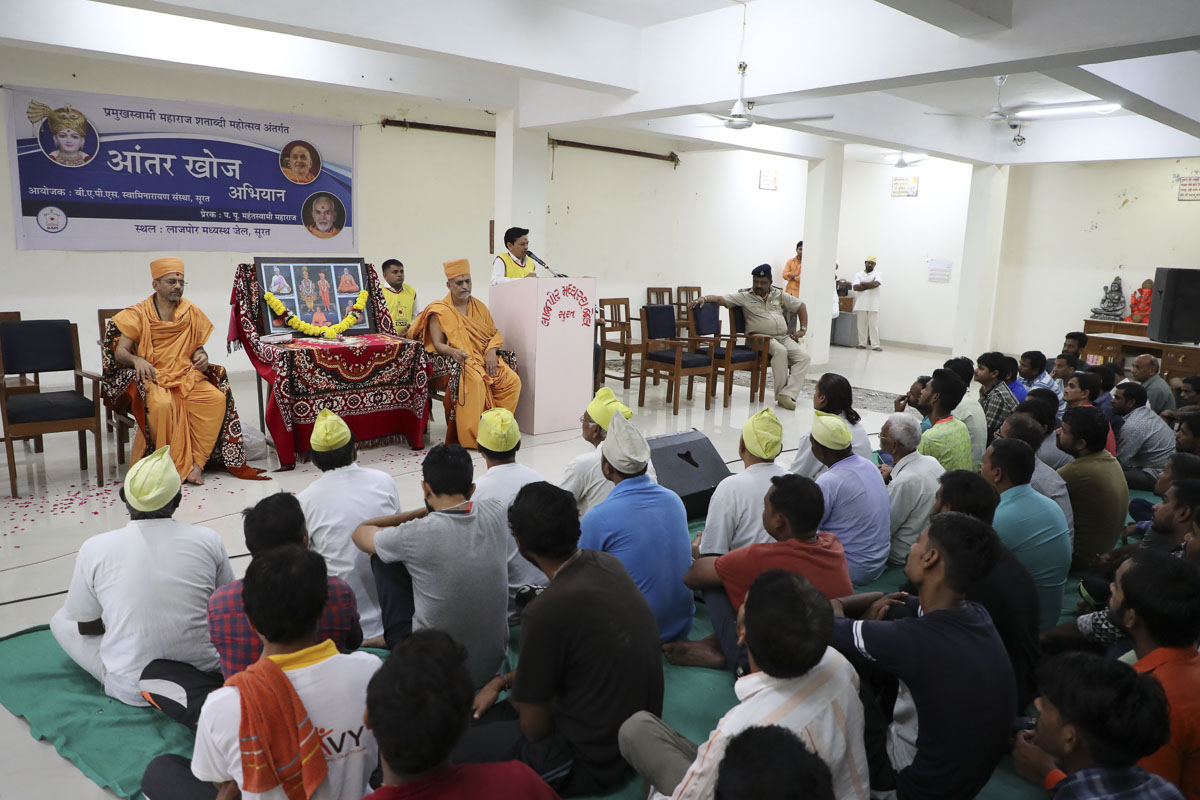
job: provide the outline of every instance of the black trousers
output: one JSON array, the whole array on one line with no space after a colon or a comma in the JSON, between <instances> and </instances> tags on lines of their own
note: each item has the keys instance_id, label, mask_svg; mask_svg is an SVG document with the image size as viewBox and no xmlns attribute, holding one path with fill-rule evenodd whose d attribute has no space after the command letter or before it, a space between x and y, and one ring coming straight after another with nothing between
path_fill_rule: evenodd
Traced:
<instances>
[{"instance_id":1,"label":"black trousers","mask_svg":"<svg viewBox=\"0 0 1200 800\"><path fill-rule=\"evenodd\" d=\"M385 642L390 650L412 633L412 618L415 610L411 577L402 562L385 563L374 554L370 560L381 611Z\"/></svg>"},{"instance_id":2,"label":"black trousers","mask_svg":"<svg viewBox=\"0 0 1200 800\"><path fill-rule=\"evenodd\" d=\"M571 775L574 764L573 752L569 744L556 728L551 734L536 742L528 742L520 730L519 716L514 706L507 701L501 701L472 723L466 734L459 742L451 754L451 763L485 763L518 760L530 767L550 786L561 793Z\"/></svg>"}]
</instances>

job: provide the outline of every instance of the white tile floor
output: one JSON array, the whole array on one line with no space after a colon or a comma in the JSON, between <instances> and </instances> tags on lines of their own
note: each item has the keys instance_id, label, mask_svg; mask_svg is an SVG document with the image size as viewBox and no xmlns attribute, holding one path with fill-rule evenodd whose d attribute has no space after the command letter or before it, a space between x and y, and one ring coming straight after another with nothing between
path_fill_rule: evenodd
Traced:
<instances>
[{"instance_id":1,"label":"white tile floor","mask_svg":"<svg viewBox=\"0 0 1200 800\"><path fill-rule=\"evenodd\" d=\"M110 435L105 447L106 484L98 488L94 472L80 472L74 436L60 434L46 438L45 453L36 455L28 444L17 443L19 499L8 498L6 464L0 488L0 636L46 622L61 605L80 544L91 535L124 525L128 517L115 492L125 469L116 466L115 439ZM114 795L95 786L44 742L34 742L24 721L0 709L0 800L65 797L87 800L110 798ZM241 481L227 474L207 474L204 487L188 487L177 518L209 527L220 533L231 557L246 553L241 532L240 510L268 494L280 490L299 491L316 477L313 466L300 464L294 472L272 473L273 481ZM637 382L627 392L611 379L608 385L636 411L635 421L647 436L696 427L708 436L724 459L735 460L741 425L761 407L750 403L746 387L735 387L730 408L705 411L699 385L696 405L681 408L677 418L663 402L665 387L647 386L647 406L637 410ZM814 378L824 371L841 372L855 386L897 393L905 392L917 374L928 374L946 358L943 354L892 347L881 353L833 347L829 364L811 371ZM575 431L525 437L519 460L554 482L560 479L566 462L589 449ZM401 445L361 452L360 463L388 472L396 480L405 509L420 503L419 476L421 456ZM804 394L793 414L775 407L785 426L783 462L810 424L811 394ZM253 383L248 374L231 376L245 424L257 418ZM874 441L886 414L864 411L864 422ZM435 444L445 432L438 408L428 440ZM234 571L241 576L249 559L234 558ZM270 461L256 466L278 468L272 452Z\"/></svg>"}]
</instances>

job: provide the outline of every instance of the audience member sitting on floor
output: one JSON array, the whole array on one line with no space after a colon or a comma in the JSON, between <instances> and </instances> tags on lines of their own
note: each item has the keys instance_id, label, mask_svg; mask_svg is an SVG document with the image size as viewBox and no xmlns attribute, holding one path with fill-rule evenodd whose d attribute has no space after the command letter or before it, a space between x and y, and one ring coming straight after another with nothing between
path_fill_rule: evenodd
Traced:
<instances>
[{"instance_id":1,"label":"audience member sitting on floor","mask_svg":"<svg viewBox=\"0 0 1200 800\"><path fill-rule=\"evenodd\" d=\"M1200 456L1190 453L1176 451L1168 459L1153 488L1153 494L1162 499L1175 480L1200 479ZM1122 538L1123 543L1130 537L1135 536L1144 540L1151 529L1155 506L1155 502L1142 498L1135 498L1130 501L1128 513L1133 521L1125 528Z\"/></svg>"},{"instance_id":2,"label":"audience member sitting on floor","mask_svg":"<svg viewBox=\"0 0 1200 800\"><path fill-rule=\"evenodd\" d=\"M1114 547L1122 532L1129 500L1129 491L1119 462L1104 449L1104 443L1110 434L1109 427L1101 412L1093 407L1070 408L1064 415L1058 435L1059 448L1074 457L1074 461L1060 469L1059 473L1066 483L1071 500L1075 524L1073 547L1072 569L1089 569L1099 554L1108 552Z\"/></svg>"},{"instance_id":3,"label":"audience member sitting on floor","mask_svg":"<svg viewBox=\"0 0 1200 800\"><path fill-rule=\"evenodd\" d=\"M692 595L682 581L691 563L692 551L685 508L678 494L655 483L646 474L652 452L641 432L620 414L613 416L607 437L601 446L603 473L615 486L608 498L585 515L581 522L580 548L610 553L622 563L651 606L662 642L685 639L691 628L694 611Z\"/></svg>"},{"instance_id":4,"label":"audience member sitting on floor","mask_svg":"<svg viewBox=\"0 0 1200 800\"><path fill-rule=\"evenodd\" d=\"M1078 359L1082 358L1088 341L1088 337L1085 332L1076 331L1065 334L1061 352L1070 354Z\"/></svg>"},{"instance_id":5,"label":"audience member sitting on floor","mask_svg":"<svg viewBox=\"0 0 1200 800\"><path fill-rule=\"evenodd\" d=\"M987 426L986 441L991 442L1003 421L1015 408L1018 401L1005 381L1005 356L996 350L980 354L977 360L973 375L975 381L980 384L979 396Z\"/></svg>"},{"instance_id":6,"label":"audience member sitting on floor","mask_svg":"<svg viewBox=\"0 0 1200 800\"><path fill-rule=\"evenodd\" d=\"M213 591L233 580L233 573L221 538L210 529L177 522L172 518L182 499L180 477L166 446L130 467L119 494L132 520L122 528L88 538L80 547L64 606L50 619L50 632L69 657L103 686L106 695L130 706L149 705L138 686L144 670L155 660L166 660L185 681L196 672L213 672L220 664L205 624L205 610Z\"/></svg>"},{"instance_id":7,"label":"audience member sitting on floor","mask_svg":"<svg viewBox=\"0 0 1200 800\"><path fill-rule=\"evenodd\" d=\"M452 763L468 763L519 760L532 767L545 781L563 794L603 794L617 789L630 774L618 750L617 732L623 721L641 710L661 716L664 686L659 638L653 612L619 560L606 553L576 548L580 533L577 509L570 493L546 483L533 483L522 488L507 514L520 552L542 569L550 585L524 609L521 628L519 669L489 681L477 694L473 706L476 721L452 753ZM511 689L510 699L496 703L500 691Z\"/></svg>"},{"instance_id":8,"label":"audience member sitting on floor","mask_svg":"<svg viewBox=\"0 0 1200 800\"><path fill-rule=\"evenodd\" d=\"M921 375L915 380L906 394L898 397L894 400L894 413L902 413L911 408L920 415L920 430L922 434L932 426L930 418L931 409L927 406L923 405L921 401L922 392L931 379L931 376Z\"/></svg>"},{"instance_id":9,"label":"audience member sitting on floor","mask_svg":"<svg viewBox=\"0 0 1200 800\"><path fill-rule=\"evenodd\" d=\"M448 762L452 749L466 732L475 695L466 665L466 651L442 630L418 631L399 644L367 686L365 724L377 740L383 777L382 785L365 800L423 800L492 797L555 800L559 796L528 766L516 760L485 764L455 764Z\"/></svg>"},{"instance_id":10,"label":"audience member sitting on floor","mask_svg":"<svg viewBox=\"0 0 1200 800\"><path fill-rule=\"evenodd\" d=\"M854 453L867 459L871 459L872 449L867 432L859 414L852 406L853 400L852 388L847 378L835 373L824 373L818 381L814 390L813 405L815 410L843 417L849 426L852 434L851 447ZM812 453L810 435L802 435L794 458L789 468L795 474L815 479L827 469Z\"/></svg>"},{"instance_id":11,"label":"audience member sitting on floor","mask_svg":"<svg viewBox=\"0 0 1200 800\"><path fill-rule=\"evenodd\" d=\"M704 528L692 543L693 553L720 555L753 544L773 541L763 525L763 500L775 477L789 474L788 470L775 462L782 448L782 424L771 409L767 408L752 417L744 424L738 446L738 453L745 470L726 477L718 484L711 497Z\"/></svg>"},{"instance_id":12,"label":"audience member sitting on floor","mask_svg":"<svg viewBox=\"0 0 1200 800\"><path fill-rule=\"evenodd\" d=\"M1018 360L1010 356L1004 356L1004 365L1003 379L1018 403L1025 399L1029 388L1020 381L1019 366Z\"/></svg>"},{"instance_id":13,"label":"audience member sitting on floor","mask_svg":"<svg viewBox=\"0 0 1200 800\"><path fill-rule=\"evenodd\" d=\"M1065 396L1065 389L1067 381L1074 375L1080 364L1079 359L1075 355L1064 352L1056 357L1051 372L1051 376L1056 382L1060 399L1057 415L1061 418L1067 407Z\"/></svg>"},{"instance_id":14,"label":"audience member sitting on floor","mask_svg":"<svg viewBox=\"0 0 1200 800\"><path fill-rule=\"evenodd\" d=\"M721 761L713 796L715 800L793 800L798 797L808 800L834 800L833 779L829 768L819 756L813 754L794 733L778 725L753 726L730 738Z\"/></svg>"},{"instance_id":15,"label":"audience member sitting on floor","mask_svg":"<svg viewBox=\"0 0 1200 800\"><path fill-rule=\"evenodd\" d=\"M1123 417L1124 423L1118 440L1117 457L1123 469L1129 488L1137 490L1152 490L1167 461L1176 449L1175 434L1163 419L1147 406L1148 397L1142 384L1129 382L1115 388L1113 404L1114 410Z\"/></svg>"},{"instance_id":16,"label":"audience member sitting on floor","mask_svg":"<svg viewBox=\"0 0 1200 800\"><path fill-rule=\"evenodd\" d=\"M1045 629L1057 624L1062 607L1064 590L1072 554L1072 544L1065 517L1055 502L1039 493L1030 485L1036 459L1029 445L1017 439L1000 439L992 443L985 455L981 475L999 492L1000 500L995 512L992 525L1001 541L1017 558L1027 570L1037 587L1040 610L1040 628Z\"/></svg>"},{"instance_id":17,"label":"audience member sitting on floor","mask_svg":"<svg viewBox=\"0 0 1200 800\"><path fill-rule=\"evenodd\" d=\"M1030 390L1026 400L1019 404L1014 413L1028 416L1038 423L1043 433L1042 440L1035 452L1039 460L1052 469L1056 470L1072 462L1074 458L1057 447L1057 430L1059 423L1057 412L1057 401L1049 391L1039 388ZM1043 393L1050 394L1049 399Z\"/></svg>"},{"instance_id":18,"label":"audience member sitting on floor","mask_svg":"<svg viewBox=\"0 0 1200 800\"><path fill-rule=\"evenodd\" d=\"M1182 415L1178 417L1178 426L1176 430L1176 447L1178 451L1200 455L1200 413Z\"/></svg>"},{"instance_id":19,"label":"audience member sitting on floor","mask_svg":"<svg viewBox=\"0 0 1200 800\"><path fill-rule=\"evenodd\" d=\"M853 592L842 543L833 534L817 530L825 510L821 489L812 480L788 473L772 479L760 511L760 521L773 540L769 543L751 545L719 556L702 555L694 561L684 578L686 587L702 592L715 633L700 641L667 643L663 648L667 659L677 665L746 670L747 664L744 648L739 646L736 619L749 587L760 574L772 570L782 570L803 575L827 598L843 597Z\"/></svg>"},{"instance_id":20,"label":"audience member sitting on floor","mask_svg":"<svg viewBox=\"0 0 1200 800\"><path fill-rule=\"evenodd\" d=\"M488 470L476 482L472 500L476 502L487 500L499 502L506 512L523 485L545 480L538 472L517 462L516 457L521 445L521 434L517 423L511 412L502 408L494 408L482 413L477 438L477 447ZM523 586L544 586L545 576L532 563L520 556L510 533L506 536L508 599L507 613L510 625L519 622L519 610L516 604L516 594Z\"/></svg>"},{"instance_id":21,"label":"audience member sitting on floor","mask_svg":"<svg viewBox=\"0 0 1200 800\"><path fill-rule=\"evenodd\" d=\"M869 593L832 601L836 615L833 645L853 660L863 681L868 753L877 759L871 764L872 790L895 789L900 800L973 797L985 784L1009 746L1016 696L1014 673L992 619L983 607L964 598L967 589L990 573L1004 547L987 523L961 513L949 512L935 515L910 552L904 573L917 589L918 595ZM893 606L904 606L909 617L885 620Z\"/></svg>"},{"instance_id":22,"label":"audience member sitting on floor","mask_svg":"<svg viewBox=\"0 0 1200 800\"><path fill-rule=\"evenodd\" d=\"M1068 409L1085 407L1086 408L1096 407L1094 402L1100 391L1101 384L1099 378L1093 373L1078 371L1066 383L1063 396ZM1110 427L1106 438L1105 449L1116 458L1116 429L1112 424L1108 414L1103 413L1105 421Z\"/></svg>"},{"instance_id":23,"label":"audience member sitting on floor","mask_svg":"<svg viewBox=\"0 0 1200 800\"><path fill-rule=\"evenodd\" d=\"M402 509L396 484L391 476L379 470L361 467L358 463L354 436L344 421L330 410L323 409L319 412L311 437L312 462L323 474L297 495L307 524L310 546L324 557L331 576L343 580L354 592L365 646L384 647L383 624L369 557L355 546L351 537L354 530L363 519L401 513Z\"/></svg>"},{"instance_id":24,"label":"audience member sitting on floor","mask_svg":"<svg viewBox=\"0 0 1200 800\"><path fill-rule=\"evenodd\" d=\"M1027 570L1007 548L1001 547L995 564L985 577L971 585L966 591L965 600L979 604L987 610L1000 637L1012 666L1017 688L1015 714L1023 714L1036 695L1036 671L1043 658L1039 642L1040 608L1037 589ZM965 470L944 473L939 482L941 487L932 513L936 514L952 511L967 514L991 525L999 500L996 490L981 476ZM911 593L916 589L908 582L901 589Z\"/></svg>"},{"instance_id":25,"label":"audience member sitting on floor","mask_svg":"<svg viewBox=\"0 0 1200 800\"><path fill-rule=\"evenodd\" d=\"M749 651L750 673L738 679L734 688L740 703L724 715L705 743L698 746L666 725L658 716L642 711L622 724L618 738L622 755L655 791L649 792L650 798L711 798L722 756L730 737L750 727L766 723L779 724L803 738L832 770L835 798L867 800L871 792L863 736L863 716L855 670L841 653L829 646L834 619L829 600L803 576L775 569L757 576L739 613L738 635Z\"/></svg>"},{"instance_id":26,"label":"audience member sitting on floor","mask_svg":"<svg viewBox=\"0 0 1200 800\"><path fill-rule=\"evenodd\" d=\"M353 532L354 544L371 555L388 645L393 647L412 631L435 628L446 631L468 650L468 668L476 687L489 681L506 657L508 640L507 613L508 582L506 565L508 528L503 505L496 501L471 502L474 490L472 457L459 445L439 445L432 448L423 460L421 487L426 501L420 510L367 520Z\"/></svg>"},{"instance_id":27,"label":"audience member sitting on floor","mask_svg":"<svg viewBox=\"0 0 1200 800\"><path fill-rule=\"evenodd\" d=\"M953 415L966 394L966 385L950 370L938 369L921 392L920 403L930 408L929 419L934 423L923 434L917 450L920 454L935 457L946 470L964 469L978 470L973 461L973 446L969 431L964 423Z\"/></svg>"},{"instance_id":28,"label":"audience member sitting on floor","mask_svg":"<svg viewBox=\"0 0 1200 800\"><path fill-rule=\"evenodd\" d=\"M227 679L243 671L260 658L263 646L257 631L250 625L243 603L243 581L238 579L217 590L208 603L207 616L208 633L220 656L221 673ZM289 492L279 492L268 496L242 512L245 545L251 556L251 563L259 556L276 548L290 546L306 549L310 546L305 516L298 498ZM318 630L321 640L330 639L340 652L352 652L362 644L363 638L355 593L347 583L331 573L328 577L326 599Z\"/></svg>"},{"instance_id":29,"label":"audience member sitting on floor","mask_svg":"<svg viewBox=\"0 0 1200 800\"><path fill-rule=\"evenodd\" d=\"M990 441L987 417L981 404L972 394L969 389L975 373L975 363L967 357L958 357L947 360L942 367L951 371L963 382L964 392L962 399L952 408L955 418L963 422L970 434L971 446L972 469L978 472L986 445Z\"/></svg>"},{"instance_id":30,"label":"audience member sitting on floor","mask_svg":"<svg viewBox=\"0 0 1200 800\"><path fill-rule=\"evenodd\" d=\"M815 479L824 496L824 514L818 529L831 533L842 542L852 582L860 585L876 580L885 568L890 549L890 505L886 487L876 466L869 460L855 454L851 448L852 437L848 424L841 417L817 411L814 417L811 431L812 449L817 458L830 469Z\"/></svg>"},{"instance_id":31,"label":"audience member sitting on floor","mask_svg":"<svg viewBox=\"0 0 1200 800\"><path fill-rule=\"evenodd\" d=\"M1151 409L1157 414L1177 408L1174 394L1169 385L1160 375L1160 364L1157 358L1149 354L1141 354L1134 360L1131 375L1132 379L1140 383L1146 391Z\"/></svg>"},{"instance_id":32,"label":"audience member sitting on floor","mask_svg":"<svg viewBox=\"0 0 1200 800\"><path fill-rule=\"evenodd\" d=\"M1143 800L1182 800L1182 796L1172 784L1137 765L1138 761L1159 749L1169 739L1168 707L1160 684L1124 665L1093 654L1071 653L1052 658L1039 672L1041 695L1037 700L1038 717L1035 731L1020 731L1014 746L1014 762L1018 772L1036 781L1045 777L1037 775L1047 763L1057 765L1050 774L1056 800L1110 800L1114 798L1139 798Z\"/></svg>"},{"instance_id":33,"label":"audience member sitting on floor","mask_svg":"<svg viewBox=\"0 0 1200 800\"><path fill-rule=\"evenodd\" d=\"M589 510L605 500L613 488L613 483L604 477L601 468L601 445L606 437L614 414L619 414L628 420L632 418L634 412L618 400L610 388L601 387L580 417L582 438L594 448L593 452L574 458L567 466L560 486L573 494L579 509L581 519ZM648 467L648 475L653 481L656 477L652 462Z\"/></svg>"},{"instance_id":34,"label":"audience member sitting on floor","mask_svg":"<svg viewBox=\"0 0 1200 800\"><path fill-rule=\"evenodd\" d=\"M1200 376L1190 376L1181 379L1173 377L1169 383L1172 388L1177 390L1177 404L1175 409L1164 410L1160 415L1167 421L1172 421L1180 415L1190 413L1200 413Z\"/></svg>"},{"instance_id":35,"label":"audience member sitting on floor","mask_svg":"<svg viewBox=\"0 0 1200 800\"><path fill-rule=\"evenodd\" d=\"M1114 431L1114 435L1119 439L1124 420L1113 408L1113 391L1116 385L1116 375L1105 363L1088 367L1087 373L1099 378L1101 385L1101 391L1093 402L1105 415Z\"/></svg>"},{"instance_id":36,"label":"audience member sitting on floor","mask_svg":"<svg viewBox=\"0 0 1200 800\"><path fill-rule=\"evenodd\" d=\"M915 417L904 413L894 413L888 417L879 435L880 449L892 457L892 465L880 464L879 469L886 483L890 503L891 543L888 564L901 565L905 563L908 551L928 523L938 488L938 479L945 471L936 458L916 452L922 437L920 427Z\"/></svg>"},{"instance_id":37,"label":"audience member sitting on floor","mask_svg":"<svg viewBox=\"0 0 1200 800\"><path fill-rule=\"evenodd\" d=\"M1058 387L1055 381L1046 370L1047 362L1046 356L1040 351L1032 350L1021 354L1018 370L1021 383L1029 390L1036 388L1044 388L1054 391L1058 391Z\"/></svg>"},{"instance_id":38,"label":"audience member sitting on floor","mask_svg":"<svg viewBox=\"0 0 1200 800\"><path fill-rule=\"evenodd\" d=\"M1062 477L1040 458L1035 458L1033 474L1030 483L1034 490L1055 502L1063 513L1066 521L1069 534L1074 537L1074 519L1066 484ZM998 439L1013 439L1025 442L1035 453L1043 441L1043 426L1032 417L1018 412L1011 415L1005 421L998 433Z\"/></svg>"},{"instance_id":39,"label":"audience member sitting on floor","mask_svg":"<svg viewBox=\"0 0 1200 800\"><path fill-rule=\"evenodd\" d=\"M1135 671L1155 677L1165 693L1170 721L1170 737L1166 744L1140 759L1139 766L1173 783L1187 799L1200 797L1200 657L1196 645L1200 632L1200 568L1186 559L1174 558L1162 552L1144 550L1138 552L1118 569L1109 603L1113 623L1132 640ZM1020 753L1022 774L1047 786L1052 786L1053 759L1029 745Z\"/></svg>"},{"instance_id":40,"label":"audience member sitting on floor","mask_svg":"<svg viewBox=\"0 0 1200 800\"><path fill-rule=\"evenodd\" d=\"M381 665L380 658L365 652L339 654L334 644L318 632L328 585L325 563L319 554L301 547L282 546L256 556L247 569L243 585L244 608L252 626L264 640L263 657L209 696L200 715L192 761L177 755L162 755L147 765L142 788L148 800L237 797L238 789L245 797L305 797L337 799L359 798L370 791L368 782L378 763L376 740L363 723L367 684Z\"/></svg>"}]
</instances>

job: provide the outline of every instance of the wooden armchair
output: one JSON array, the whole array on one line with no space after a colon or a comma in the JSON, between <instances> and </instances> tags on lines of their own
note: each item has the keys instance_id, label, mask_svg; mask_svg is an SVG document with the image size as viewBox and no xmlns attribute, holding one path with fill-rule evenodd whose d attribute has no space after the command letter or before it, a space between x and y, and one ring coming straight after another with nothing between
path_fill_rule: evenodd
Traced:
<instances>
[{"instance_id":1,"label":"wooden armchair","mask_svg":"<svg viewBox=\"0 0 1200 800\"><path fill-rule=\"evenodd\" d=\"M11 495L18 498L17 473L13 440L60 432L78 432L80 469L87 470L86 432L91 431L95 438L95 460L98 485L104 484L102 411L101 404L100 375L82 370L81 366L77 326L67 320L0 321L0 374L21 373L73 372L74 390L47 392L27 392L10 394L6 385L0 389L0 416L3 420ZM91 399L84 394L83 379L92 381Z\"/></svg>"},{"instance_id":2,"label":"wooden armchair","mask_svg":"<svg viewBox=\"0 0 1200 800\"><path fill-rule=\"evenodd\" d=\"M677 328L681 331L690 331L688 313L690 304L701 296L701 287L697 286L678 286L676 294L676 299L674 304L676 309Z\"/></svg>"},{"instance_id":3,"label":"wooden armchair","mask_svg":"<svg viewBox=\"0 0 1200 800\"><path fill-rule=\"evenodd\" d=\"M673 294L671 287L647 287L647 305L674 305Z\"/></svg>"},{"instance_id":4,"label":"wooden armchair","mask_svg":"<svg viewBox=\"0 0 1200 800\"><path fill-rule=\"evenodd\" d=\"M746 326L743 308L734 306L729 308L731 337L737 350L752 352L757 357L746 366L739 366L734 369L747 369L751 371L751 402L757 389L759 403L763 402L769 374L770 361L769 350L771 337L764 335L746 333ZM725 392L725 406L728 406L731 389L727 374L727 382ZM748 363L743 360L738 364Z\"/></svg>"},{"instance_id":5,"label":"wooden armchair","mask_svg":"<svg viewBox=\"0 0 1200 800\"><path fill-rule=\"evenodd\" d=\"M753 400L760 377L760 349L768 345L753 338L740 346L735 335L721 337L720 307L715 304L707 304L689 311L689 337L696 339L708 339L713 341L712 345L699 351L712 355L714 368L713 379L710 383L710 389L715 396L717 383L723 373L725 380L724 385L723 406L728 409L731 397L733 372L741 370L750 372L751 384L751 399Z\"/></svg>"},{"instance_id":6,"label":"wooden armchair","mask_svg":"<svg viewBox=\"0 0 1200 800\"><path fill-rule=\"evenodd\" d=\"M710 410L712 397L713 363L711 354L688 351L689 346L700 348L712 344L712 340L681 338L674 336L676 330L675 309L671 304L642 306L640 314L641 330L641 367L639 381L639 407L644 406L647 376L662 378L668 383L666 400L673 403L673 414L678 416L680 391L684 377L688 379L688 400L692 400L694 377L704 377L709 382L705 390L705 408Z\"/></svg>"},{"instance_id":7,"label":"wooden armchair","mask_svg":"<svg viewBox=\"0 0 1200 800\"><path fill-rule=\"evenodd\" d=\"M40 391L40 376L36 374L19 373L10 375L5 373L2 377L5 389L12 395L26 393L36 393ZM0 322L12 322L21 320L21 311L13 312L0 312ZM35 452L43 452L43 440L41 436L33 437Z\"/></svg>"},{"instance_id":8,"label":"wooden armchair","mask_svg":"<svg viewBox=\"0 0 1200 800\"><path fill-rule=\"evenodd\" d=\"M624 389L630 388L632 372L632 355L640 351L640 345L633 340L632 327L630 317L629 298L610 298L599 300L600 316L599 328L600 344L603 350L602 360L607 352L612 351L624 359L624 369L622 374L609 374L606 366L602 365L600 371L602 378L613 378L622 380ZM610 338L615 333L616 339Z\"/></svg>"}]
</instances>

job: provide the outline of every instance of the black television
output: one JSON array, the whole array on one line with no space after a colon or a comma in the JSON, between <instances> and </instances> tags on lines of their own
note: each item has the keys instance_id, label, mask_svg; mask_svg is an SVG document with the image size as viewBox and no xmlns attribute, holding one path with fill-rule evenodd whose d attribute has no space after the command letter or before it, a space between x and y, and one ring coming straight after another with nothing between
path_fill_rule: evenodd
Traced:
<instances>
[{"instance_id":1,"label":"black television","mask_svg":"<svg viewBox=\"0 0 1200 800\"><path fill-rule=\"evenodd\" d=\"M1156 271L1147 336L1152 340L1167 343L1200 344L1200 269L1158 267Z\"/></svg>"}]
</instances>

